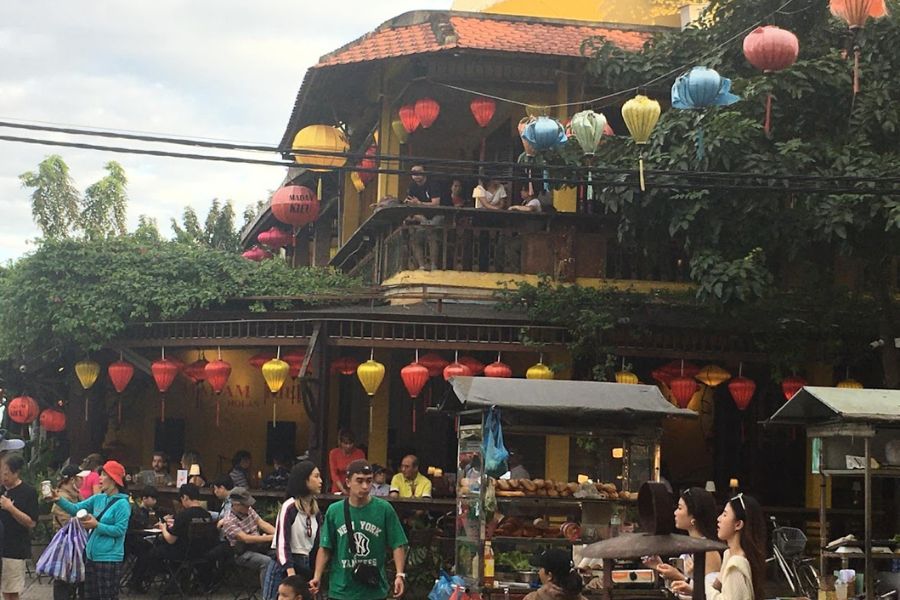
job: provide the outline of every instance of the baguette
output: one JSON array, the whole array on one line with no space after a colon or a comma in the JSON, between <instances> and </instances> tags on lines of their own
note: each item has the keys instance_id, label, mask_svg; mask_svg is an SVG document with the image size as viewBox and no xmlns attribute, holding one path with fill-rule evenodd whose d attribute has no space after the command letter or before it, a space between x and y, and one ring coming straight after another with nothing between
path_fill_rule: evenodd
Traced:
<instances>
[{"instance_id":1,"label":"baguette","mask_svg":"<svg viewBox=\"0 0 900 600\"><path fill-rule=\"evenodd\" d=\"M550 489L554 489L556 485L555 481L551 479L546 479L544 483L544 487L549 491Z\"/></svg>"},{"instance_id":2,"label":"baguette","mask_svg":"<svg viewBox=\"0 0 900 600\"><path fill-rule=\"evenodd\" d=\"M547 489L547 493L548 497L559 497L560 493L555 487L548 490Z\"/></svg>"},{"instance_id":3,"label":"baguette","mask_svg":"<svg viewBox=\"0 0 900 600\"><path fill-rule=\"evenodd\" d=\"M578 491L579 487L580 487L578 483L572 482L571 482L567 484L567 488L569 493L569 495L574 494L574 492Z\"/></svg>"},{"instance_id":4,"label":"baguette","mask_svg":"<svg viewBox=\"0 0 900 600\"><path fill-rule=\"evenodd\" d=\"M522 486L526 492L532 493L536 491L537 487L537 480L523 479L521 481Z\"/></svg>"},{"instance_id":5,"label":"baguette","mask_svg":"<svg viewBox=\"0 0 900 600\"><path fill-rule=\"evenodd\" d=\"M521 490L522 488L521 484L521 480L517 479L512 479L508 480L510 490Z\"/></svg>"},{"instance_id":6,"label":"baguette","mask_svg":"<svg viewBox=\"0 0 900 600\"><path fill-rule=\"evenodd\" d=\"M511 486L508 480L501 479L497 481L497 491L511 491Z\"/></svg>"},{"instance_id":7,"label":"baguette","mask_svg":"<svg viewBox=\"0 0 900 600\"><path fill-rule=\"evenodd\" d=\"M502 497L524 497L525 493L520 490L513 491L507 490L498 490L495 495Z\"/></svg>"},{"instance_id":8,"label":"baguette","mask_svg":"<svg viewBox=\"0 0 900 600\"><path fill-rule=\"evenodd\" d=\"M537 496L546 497L548 494L548 492L544 487L537 489L536 494Z\"/></svg>"},{"instance_id":9,"label":"baguette","mask_svg":"<svg viewBox=\"0 0 900 600\"><path fill-rule=\"evenodd\" d=\"M557 482L556 484L556 488L557 492L562 492L567 489L568 485L566 482Z\"/></svg>"}]
</instances>

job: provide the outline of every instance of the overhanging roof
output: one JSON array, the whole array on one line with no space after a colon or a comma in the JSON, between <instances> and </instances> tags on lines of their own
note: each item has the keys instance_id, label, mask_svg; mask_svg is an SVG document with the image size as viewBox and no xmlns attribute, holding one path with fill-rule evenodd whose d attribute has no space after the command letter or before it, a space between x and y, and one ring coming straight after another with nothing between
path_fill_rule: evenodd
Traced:
<instances>
[{"instance_id":1,"label":"overhanging roof","mask_svg":"<svg viewBox=\"0 0 900 600\"><path fill-rule=\"evenodd\" d=\"M594 423L634 417L652 420L661 420L667 417L679 417L696 418L697 414L692 411L675 407L666 400L656 386L623 384L589 381L575 381L474 377L453 377L451 383L455 394L465 408L497 407L547 418L557 418L572 424L590 422Z\"/></svg>"},{"instance_id":2,"label":"overhanging roof","mask_svg":"<svg viewBox=\"0 0 900 600\"><path fill-rule=\"evenodd\" d=\"M770 417L767 423L778 424L799 424L818 425L854 422L886 423L900 426L900 390L874 389L855 389L807 386L803 388Z\"/></svg>"}]
</instances>

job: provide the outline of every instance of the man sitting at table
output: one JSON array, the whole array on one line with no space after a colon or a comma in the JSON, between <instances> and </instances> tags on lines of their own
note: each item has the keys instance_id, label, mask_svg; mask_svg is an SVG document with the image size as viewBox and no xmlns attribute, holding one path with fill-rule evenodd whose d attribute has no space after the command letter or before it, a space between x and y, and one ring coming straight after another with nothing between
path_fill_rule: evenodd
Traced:
<instances>
[{"instance_id":1,"label":"man sitting at table","mask_svg":"<svg viewBox=\"0 0 900 600\"><path fill-rule=\"evenodd\" d=\"M140 471L135 477L135 484L143 486L154 486L158 487L165 486L173 486L175 482L168 470L168 458L165 452L159 450L153 451L151 462L151 469Z\"/></svg>"},{"instance_id":2,"label":"man sitting at table","mask_svg":"<svg viewBox=\"0 0 900 600\"><path fill-rule=\"evenodd\" d=\"M431 498L432 494L432 483L428 478L419 473L418 466L418 458L414 455L408 455L402 458L400 468L400 472L393 477L391 482L390 497L410 498L419 497Z\"/></svg>"},{"instance_id":3,"label":"man sitting at table","mask_svg":"<svg viewBox=\"0 0 900 600\"><path fill-rule=\"evenodd\" d=\"M156 511L158 500L158 493L156 488L152 486L145 486L141 491L138 497L138 503L133 505L132 512L129 524L129 529L137 530L140 529L147 529L156 525L159 519Z\"/></svg>"},{"instance_id":4,"label":"man sitting at table","mask_svg":"<svg viewBox=\"0 0 900 600\"><path fill-rule=\"evenodd\" d=\"M231 511L223 520L221 526L227 541L234 551L235 555L235 563L240 566L258 569L260 581L262 587L267 568L273 559L266 554L274 537L275 528L260 517L253 508L255 500L244 487L235 487L230 491Z\"/></svg>"},{"instance_id":5,"label":"man sitting at table","mask_svg":"<svg viewBox=\"0 0 900 600\"><path fill-rule=\"evenodd\" d=\"M221 475L214 480L211 485L213 493L217 499L221 502L221 506L218 512L211 511L214 520L221 527L223 518L231 511L231 502L229 498L230 491L235 487L233 482L228 475Z\"/></svg>"}]
</instances>

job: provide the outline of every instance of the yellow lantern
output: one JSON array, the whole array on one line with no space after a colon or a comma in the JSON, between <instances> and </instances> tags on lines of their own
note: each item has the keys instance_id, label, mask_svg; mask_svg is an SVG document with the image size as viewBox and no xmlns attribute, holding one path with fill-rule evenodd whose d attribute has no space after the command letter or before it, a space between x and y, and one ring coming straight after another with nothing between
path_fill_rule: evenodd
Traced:
<instances>
[{"instance_id":1,"label":"yellow lantern","mask_svg":"<svg viewBox=\"0 0 900 600\"><path fill-rule=\"evenodd\" d=\"M549 367L541 362L539 362L528 369L526 373L526 379L545 379L550 380L554 379L554 373Z\"/></svg>"},{"instance_id":2,"label":"yellow lantern","mask_svg":"<svg viewBox=\"0 0 900 600\"><path fill-rule=\"evenodd\" d=\"M90 360L77 362L74 368L78 379L84 390L88 390L94 385L98 378L100 371L100 366L97 362Z\"/></svg>"},{"instance_id":3,"label":"yellow lantern","mask_svg":"<svg viewBox=\"0 0 900 600\"><path fill-rule=\"evenodd\" d=\"M307 126L299 131L294 138L292 145L292 150L299 150L313 152L317 151L341 153L346 153L349 149L349 143L345 134L341 129L333 126L320 124ZM311 165L310 170L322 172L342 167L346 162L346 156L338 156L310 154L305 153L294 156L295 162L302 164Z\"/></svg>"},{"instance_id":4,"label":"yellow lantern","mask_svg":"<svg viewBox=\"0 0 900 600\"><path fill-rule=\"evenodd\" d=\"M534 118L541 116L547 116L549 113L549 107L545 105L532 105L530 104L525 106L525 111L528 116Z\"/></svg>"},{"instance_id":5,"label":"yellow lantern","mask_svg":"<svg viewBox=\"0 0 900 600\"><path fill-rule=\"evenodd\" d=\"M716 365L707 365L700 370L695 377L700 382L709 387L716 387L731 378L731 374L722 368Z\"/></svg>"},{"instance_id":6,"label":"yellow lantern","mask_svg":"<svg viewBox=\"0 0 900 600\"><path fill-rule=\"evenodd\" d=\"M836 386L837 388L848 389L863 389L864 386L858 381L852 378L848 378L844 380L837 383Z\"/></svg>"},{"instance_id":7,"label":"yellow lantern","mask_svg":"<svg viewBox=\"0 0 900 600\"><path fill-rule=\"evenodd\" d=\"M289 374L290 368L288 363L278 358L275 358L265 362L261 368L262 374L270 391L274 394L279 393Z\"/></svg>"},{"instance_id":8,"label":"yellow lantern","mask_svg":"<svg viewBox=\"0 0 900 600\"><path fill-rule=\"evenodd\" d=\"M361 179L358 172L353 171L350 176L351 181L357 193L362 193L365 189L365 183Z\"/></svg>"},{"instance_id":9,"label":"yellow lantern","mask_svg":"<svg viewBox=\"0 0 900 600\"><path fill-rule=\"evenodd\" d=\"M644 146L649 140L650 136L660 117L661 109L659 102L642 95L637 95L636 97L627 101L622 108L622 115L628 129L637 145ZM640 186L643 192L645 189L643 166L643 151L641 151L639 162Z\"/></svg>"},{"instance_id":10,"label":"yellow lantern","mask_svg":"<svg viewBox=\"0 0 900 600\"><path fill-rule=\"evenodd\" d=\"M358 366L357 371L358 377L364 389L369 396L374 396L381 384L385 374L385 366L371 358Z\"/></svg>"},{"instance_id":11,"label":"yellow lantern","mask_svg":"<svg viewBox=\"0 0 900 600\"><path fill-rule=\"evenodd\" d=\"M624 384L639 384L639 379L636 374L629 371L622 370L615 373L615 378L617 383Z\"/></svg>"},{"instance_id":12,"label":"yellow lantern","mask_svg":"<svg viewBox=\"0 0 900 600\"><path fill-rule=\"evenodd\" d=\"M394 119L391 123L391 127L394 134L397 138L400 144L404 144L408 141L409 134L403 125L403 124L399 117Z\"/></svg>"}]
</instances>

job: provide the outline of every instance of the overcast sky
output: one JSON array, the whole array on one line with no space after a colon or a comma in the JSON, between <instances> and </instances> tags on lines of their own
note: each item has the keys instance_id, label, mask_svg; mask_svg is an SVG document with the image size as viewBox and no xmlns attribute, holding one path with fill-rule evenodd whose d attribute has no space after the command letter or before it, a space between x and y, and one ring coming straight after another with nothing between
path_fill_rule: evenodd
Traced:
<instances>
[{"instance_id":1,"label":"overcast sky","mask_svg":"<svg viewBox=\"0 0 900 600\"><path fill-rule=\"evenodd\" d=\"M322 55L371 30L390 17L415 9L449 9L451 0L333 0L325 3L306 0L157 0L153 2L9 0L0 4L0 121L16 120L243 141L275 145L281 138L304 73ZM279 184L283 169L47 147L0 141L0 262L26 253L38 233L31 216L29 191L20 186L18 174L33 169L50 153L62 154L80 191L103 176L103 166L109 159L121 162L129 178L128 226L133 229L141 213L156 218L165 237L170 235L169 219L179 217L185 205L192 205L203 218L212 198L232 199L238 214ZM73 139L62 136L0 128L0 135ZM126 145L94 138L94 144Z\"/></svg>"}]
</instances>

